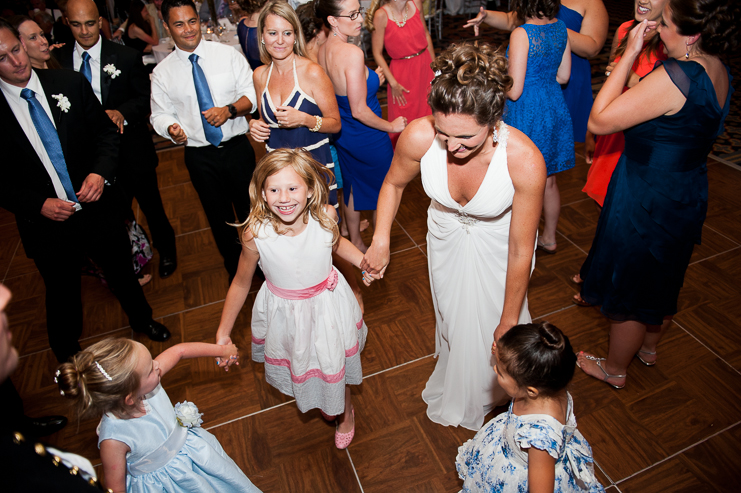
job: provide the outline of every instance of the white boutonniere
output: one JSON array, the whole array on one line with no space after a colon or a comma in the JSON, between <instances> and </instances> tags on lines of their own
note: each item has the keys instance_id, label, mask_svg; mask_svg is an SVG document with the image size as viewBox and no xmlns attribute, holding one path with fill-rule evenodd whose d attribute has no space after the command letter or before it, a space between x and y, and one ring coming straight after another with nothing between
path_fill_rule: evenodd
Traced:
<instances>
[{"instance_id":1,"label":"white boutonniere","mask_svg":"<svg viewBox=\"0 0 741 493\"><path fill-rule=\"evenodd\" d=\"M174 407L177 421L179 425L187 428L198 427L203 423L201 417L204 413L199 413L196 405L188 401L184 401L181 403L177 403Z\"/></svg>"},{"instance_id":2,"label":"white boutonniere","mask_svg":"<svg viewBox=\"0 0 741 493\"><path fill-rule=\"evenodd\" d=\"M53 95L52 94L52 98L57 100L58 102L57 106L60 107L63 112L67 113L71 105L67 97L60 93L61 94Z\"/></svg>"},{"instance_id":3,"label":"white boutonniere","mask_svg":"<svg viewBox=\"0 0 741 493\"><path fill-rule=\"evenodd\" d=\"M121 74L121 71L117 69L116 68L114 64L107 64L103 69L105 73L106 73L112 78L110 79L115 79L117 76Z\"/></svg>"}]
</instances>

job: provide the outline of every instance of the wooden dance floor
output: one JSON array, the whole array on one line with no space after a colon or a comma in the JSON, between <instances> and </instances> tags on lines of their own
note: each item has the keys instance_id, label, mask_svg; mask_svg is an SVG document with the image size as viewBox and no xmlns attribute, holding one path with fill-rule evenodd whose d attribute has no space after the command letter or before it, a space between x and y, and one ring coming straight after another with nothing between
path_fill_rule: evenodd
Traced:
<instances>
[{"instance_id":1,"label":"wooden dance floor","mask_svg":"<svg viewBox=\"0 0 741 493\"><path fill-rule=\"evenodd\" d=\"M428 420L420 394L434 366L434 320L426 258L426 209L429 203L418 178L407 188L392 233L392 259L385 278L364 291L368 340L362 359L365 381L354 393L357 425L355 439L347 451L338 451L333 444L334 427L324 422L317 410L302 415L293 402L265 383L263 365L251 362L249 321L257 283L232 334L242 353L240 366L225 374L210 358L183 361L162 380L173 402L193 400L205 414L204 423L256 485L266 492L453 492L461 489L454 465L457 447L474 434L468 430L440 426ZM696 248L679 301L680 312L659 348L659 363L650 369L636 361L631 365L626 389L617 391L577 370L571 386L579 428L593 447L598 476L609 492L737 491L741 472L741 336L738 321L741 317L741 170L709 160L710 205L701 246ZM157 276L157 255L149 268L154 278L144 289L157 319L169 327L174 337L166 343L154 343L133 333L115 297L94 278L83 278L84 321L83 348L105 337L134 337L156 353L181 340L213 342L227 288L227 274L183 162L182 148L160 152L159 180L166 211L176 231L179 263L176 273L164 281ZM22 360L12 378L25 402L27 415L66 414L71 424L47 441L99 462L95 419L78 423L52 382L56 362L47 344L43 283L32 261L25 256L12 215L0 209L0 278L15 294L8 315ZM580 191L588 170L578 146L576 168L558 175L563 204L556 255L538 255L528 297L533 318L553 322L568 334L575 349L606 355L608 324L596 308L578 308L569 301L578 288L568 280L578 270L590 246L598 217L594 203ZM135 206L140 222L147 222Z\"/></svg>"}]
</instances>

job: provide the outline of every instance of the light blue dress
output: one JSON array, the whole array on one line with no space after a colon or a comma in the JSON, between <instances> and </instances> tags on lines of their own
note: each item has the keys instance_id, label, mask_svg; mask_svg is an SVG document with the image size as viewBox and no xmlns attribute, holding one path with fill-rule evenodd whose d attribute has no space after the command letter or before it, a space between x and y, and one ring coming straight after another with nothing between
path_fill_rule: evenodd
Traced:
<instances>
[{"instance_id":1,"label":"light blue dress","mask_svg":"<svg viewBox=\"0 0 741 493\"><path fill-rule=\"evenodd\" d=\"M172 405L164 389L159 385L144 401L146 415L130 419L120 419L108 414L104 415L99 426L99 448L102 441L112 439L125 443L131 450L127 455L127 493L173 492L178 493L206 492L223 493L256 493L260 492L226 453L213 435L202 428L184 428L179 425Z\"/></svg>"},{"instance_id":2,"label":"light blue dress","mask_svg":"<svg viewBox=\"0 0 741 493\"><path fill-rule=\"evenodd\" d=\"M475 436L460 447L455 463L460 478L464 480L463 492L487 492L518 493L528 491L528 450L531 446L547 452L556 460L554 493L574 493L579 492L604 493L604 488L594 475L592 449L576 427L571 395L568 394L567 422L565 426L551 416L542 414L518 416L512 413L512 402L508 412L500 414L484 426Z\"/></svg>"}]
</instances>

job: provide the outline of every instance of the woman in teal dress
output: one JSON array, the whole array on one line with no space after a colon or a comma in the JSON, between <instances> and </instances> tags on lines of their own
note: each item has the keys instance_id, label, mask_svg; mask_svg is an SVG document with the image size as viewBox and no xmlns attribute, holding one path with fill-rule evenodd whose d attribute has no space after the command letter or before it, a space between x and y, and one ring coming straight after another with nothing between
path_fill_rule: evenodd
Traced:
<instances>
[{"instance_id":1,"label":"woman in teal dress","mask_svg":"<svg viewBox=\"0 0 741 493\"><path fill-rule=\"evenodd\" d=\"M738 44L741 11L726 0L670 0L664 8L662 24L645 20L631 31L625 53L608 78L595 101L589 121L589 130L599 136L624 130L625 148L610 182L592 248L581 270L582 284L581 297L588 303L601 306L602 313L611 321L608 357L600 358L582 352L577 357L582 371L618 389L624 387L630 362L635 357L649 367L657 363L657 344L677 311L677 300L694 246L700 243L702 226L707 212L708 185L706 161L715 139L723 130L723 123L728 113L732 90L730 74L719 58L721 54L734 52ZM635 59L641 53L645 32L657 28L669 57L629 91L621 92Z\"/></svg>"}]
</instances>

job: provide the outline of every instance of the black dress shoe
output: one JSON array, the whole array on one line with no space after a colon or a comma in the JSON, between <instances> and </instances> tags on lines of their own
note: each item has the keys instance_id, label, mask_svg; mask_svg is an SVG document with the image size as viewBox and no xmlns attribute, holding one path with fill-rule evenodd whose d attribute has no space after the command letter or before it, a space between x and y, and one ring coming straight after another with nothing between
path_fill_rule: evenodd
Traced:
<instances>
[{"instance_id":1,"label":"black dress shoe","mask_svg":"<svg viewBox=\"0 0 741 493\"><path fill-rule=\"evenodd\" d=\"M159 263L159 274L161 278L165 279L172 275L175 271L177 267L177 259L176 255L161 255Z\"/></svg>"},{"instance_id":2,"label":"black dress shoe","mask_svg":"<svg viewBox=\"0 0 741 493\"><path fill-rule=\"evenodd\" d=\"M162 324L151 319L149 322L141 325L132 325L132 329L136 332L144 334L152 340L154 341L161 342L168 340L171 336L170 331Z\"/></svg>"},{"instance_id":3,"label":"black dress shoe","mask_svg":"<svg viewBox=\"0 0 741 493\"><path fill-rule=\"evenodd\" d=\"M35 438L46 437L59 431L65 427L68 421L66 417L62 416L44 416L46 417L32 418L27 418L20 430L23 434L30 438Z\"/></svg>"}]
</instances>

